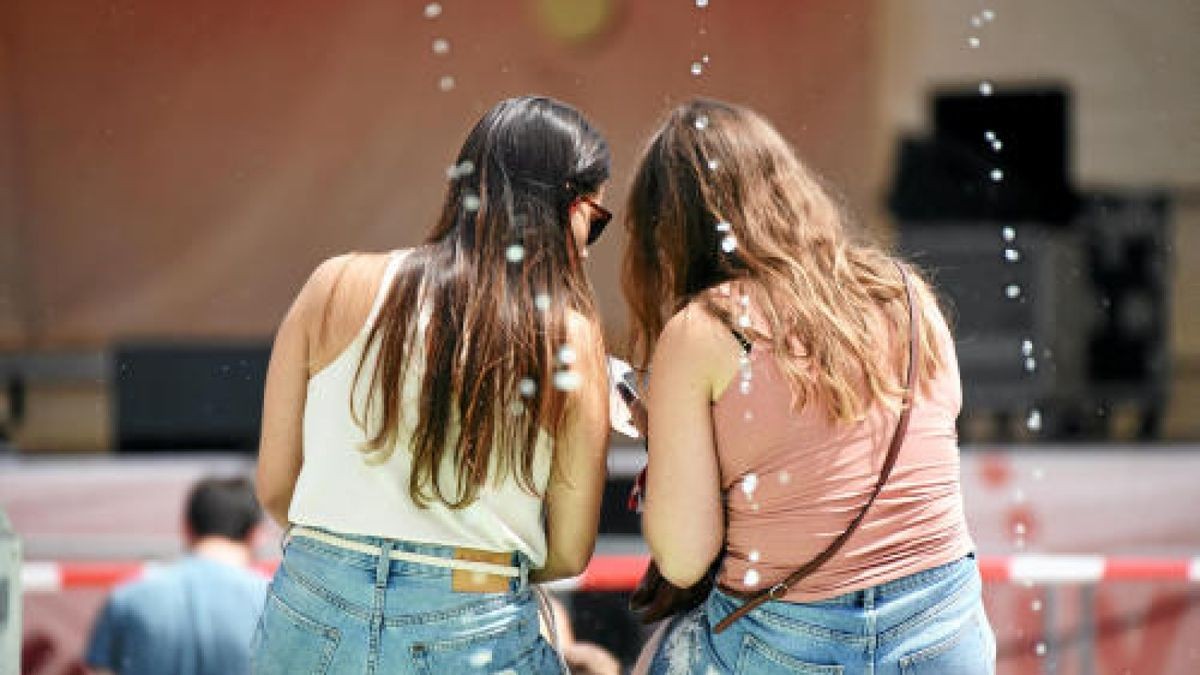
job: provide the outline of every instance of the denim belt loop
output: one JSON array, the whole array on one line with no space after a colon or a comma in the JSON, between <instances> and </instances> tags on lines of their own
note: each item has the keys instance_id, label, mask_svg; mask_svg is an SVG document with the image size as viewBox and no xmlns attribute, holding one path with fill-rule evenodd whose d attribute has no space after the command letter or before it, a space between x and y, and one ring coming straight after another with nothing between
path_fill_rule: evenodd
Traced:
<instances>
[{"instance_id":1,"label":"denim belt loop","mask_svg":"<svg viewBox=\"0 0 1200 675\"><path fill-rule=\"evenodd\" d=\"M515 555L517 559L517 565L520 571L517 581L517 585L516 592L523 592L527 590L529 586L530 562L527 556L522 553L518 552Z\"/></svg>"}]
</instances>

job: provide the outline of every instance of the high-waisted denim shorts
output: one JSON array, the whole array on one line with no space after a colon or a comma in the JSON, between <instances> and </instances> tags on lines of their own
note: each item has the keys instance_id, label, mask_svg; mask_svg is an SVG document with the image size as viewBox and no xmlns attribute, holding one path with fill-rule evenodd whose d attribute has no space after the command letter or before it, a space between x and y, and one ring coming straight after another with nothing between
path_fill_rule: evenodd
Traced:
<instances>
[{"instance_id":1,"label":"high-waisted denim shorts","mask_svg":"<svg viewBox=\"0 0 1200 675\"><path fill-rule=\"evenodd\" d=\"M716 589L702 606L673 620L652 658L650 673L685 674L729 673L763 675L782 673L897 675L991 675L995 672L996 642L981 602L982 584L974 555L874 587L812 603L767 602L716 635L711 627L743 603Z\"/></svg>"},{"instance_id":2,"label":"high-waisted denim shorts","mask_svg":"<svg viewBox=\"0 0 1200 675\"><path fill-rule=\"evenodd\" d=\"M291 537L268 592L265 608L253 639L253 672L263 675L379 674L534 673L562 673L558 655L540 633L538 603L524 573L503 593L464 593L451 591L451 569L393 559L385 553L396 550L448 558L453 557L453 548L372 537L338 534L343 538L383 548L385 555L360 553L304 537ZM518 553L513 563L526 572L529 564Z\"/></svg>"}]
</instances>

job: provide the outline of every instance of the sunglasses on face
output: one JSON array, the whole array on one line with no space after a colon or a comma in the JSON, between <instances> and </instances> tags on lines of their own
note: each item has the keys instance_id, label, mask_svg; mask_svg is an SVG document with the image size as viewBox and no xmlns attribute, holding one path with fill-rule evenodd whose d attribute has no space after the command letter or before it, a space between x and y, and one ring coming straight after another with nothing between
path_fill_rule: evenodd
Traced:
<instances>
[{"instance_id":1,"label":"sunglasses on face","mask_svg":"<svg viewBox=\"0 0 1200 675\"><path fill-rule=\"evenodd\" d=\"M576 200L586 203L592 208L594 213L590 221L586 245L590 246L598 240L605 228L609 223L614 215L611 212L587 196L581 195Z\"/></svg>"}]
</instances>

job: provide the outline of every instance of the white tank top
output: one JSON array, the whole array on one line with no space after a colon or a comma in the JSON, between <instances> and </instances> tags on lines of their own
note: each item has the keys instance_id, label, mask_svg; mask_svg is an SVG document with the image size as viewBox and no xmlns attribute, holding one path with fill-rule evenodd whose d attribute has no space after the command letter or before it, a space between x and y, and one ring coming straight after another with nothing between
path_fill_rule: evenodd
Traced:
<instances>
[{"instance_id":1,"label":"white tank top","mask_svg":"<svg viewBox=\"0 0 1200 675\"><path fill-rule=\"evenodd\" d=\"M361 420L378 354L378 340L368 353L358 385L354 387L355 373L369 334L397 272L403 253L395 252L391 256L367 321L342 354L309 379L303 422L303 461L288 513L291 523L322 528L337 532L498 551L520 551L528 557L535 568L545 565L546 549L542 497L527 493L510 475L501 481L489 480L479 491L477 500L465 508L451 509L434 499L423 509L412 501L408 490L411 467L411 431L415 424L422 368L420 362L413 363L402 386L400 428L394 452L384 463L368 463L368 454L360 451L369 436L353 419L350 405L352 390ZM534 465L534 484L539 495L544 495L550 471L553 440L543 431L538 439ZM441 485L448 491L455 489L454 468L449 460L440 467ZM430 317L422 311L416 334L423 337ZM419 358L423 354L422 339L417 340L410 352ZM374 413L366 428L376 429L380 415Z\"/></svg>"}]
</instances>

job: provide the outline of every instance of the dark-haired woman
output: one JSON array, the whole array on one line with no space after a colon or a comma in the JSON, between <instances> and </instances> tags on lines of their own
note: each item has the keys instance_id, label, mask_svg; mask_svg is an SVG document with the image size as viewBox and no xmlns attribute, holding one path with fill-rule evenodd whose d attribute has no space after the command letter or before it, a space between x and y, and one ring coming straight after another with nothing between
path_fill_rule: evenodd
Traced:
<instances>
[{"instance_id":1,"label":"dark-haired woman","mask_svg":"<svg viewBox=\"0 0 1200 675\"><path fill-rule=\"evenodd\" d=\"M255 639L255 673L361 673L560 672L560 659L539 633L538 600L530 584L576 575L584 569L593 550L604 478L608 415L602 337L581 258L611 216L599 203L611 163L606 142L576 110L552 99L529 97L501 101L474 126L456 159L440 219L422 246L403 252L339 256L320 265L296 298L276 336L267 382L258 473L258 493L268 513L291 530Z\"/></svg>"},{"instance_id":2,"label":"dark-haired woman","mask_svg":"<svg viewBox=\"0 0 1200 675\"><path fill-rule=\"evenodd\" d=\"M717 587L700 607L669 623L643 659L654 673L949 673L972 675L994 672L995 642L981 603L981 582L962 506L955 424L962 400L953 342L933 296L914 269L848 234L844 213L769 123L743 107L697 100L675 110L658 130L640 162L630 191L623 285L641 355L653 354L648 396L649 458L642 529L664 577L682 587L697 583L723 552ZM833 552L814 572L786 581L828 549ZM900 440L894 466L880 486L895 436ZM898 423L907 407L907 431Z\"/></svg>"}]
</instances>

